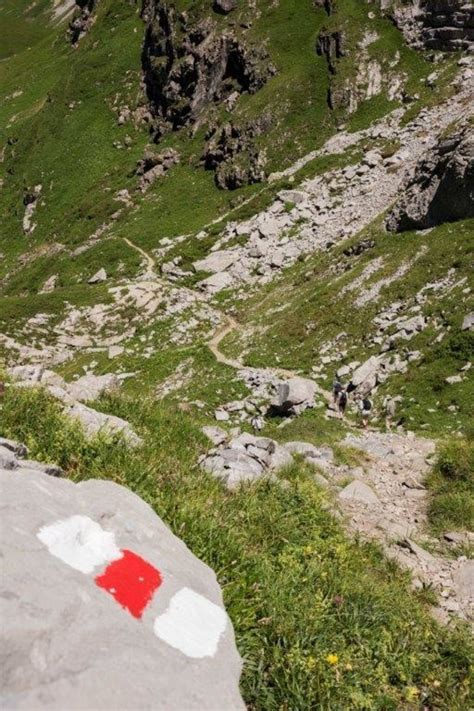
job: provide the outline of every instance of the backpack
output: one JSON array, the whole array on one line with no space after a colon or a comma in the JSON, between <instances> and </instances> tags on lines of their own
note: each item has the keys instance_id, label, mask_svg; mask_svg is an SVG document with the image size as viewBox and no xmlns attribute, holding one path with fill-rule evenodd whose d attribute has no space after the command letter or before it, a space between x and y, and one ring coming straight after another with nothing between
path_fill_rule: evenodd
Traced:
<instances>
[{"instance_id":1,"label":"backpack","mask_svg":"<svg viewBox=\"0 0 474 711\"><path fill-rule=\"evenodd\" d=\"M372 404L370 400L366 398L364 398L363 403L363 407L365 411L370 411L372 408Z\"/></svg>"}]
</instances>

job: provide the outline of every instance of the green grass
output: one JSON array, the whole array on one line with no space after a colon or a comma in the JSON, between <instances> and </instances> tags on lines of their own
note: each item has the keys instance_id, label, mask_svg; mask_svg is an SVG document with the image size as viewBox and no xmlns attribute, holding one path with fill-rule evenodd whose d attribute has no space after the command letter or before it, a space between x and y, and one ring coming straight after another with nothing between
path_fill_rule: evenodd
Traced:
<instances>
[{"instance_id":1,"label":"green grass","mask_svg":"<svg viewBox=\"0 0 474 711\"><path fill-rule=\"evenodd\" d=\"M304 467L295 466L284 474L290 485L263 483L231 493L196 467L197 456L207 447L191 416L145 401L109 400L108 408L130 420L146 441L142 449L129 451L120 440L97 439L87 443L79 431L63 420L56 402L39 391L9 388L4 397L1 434L26 441L32 457L59 462L74 481L89 477L109 479L125 485L143 497L200 558L213 567L224 592L225 602L235 628L238 647L244 661L242 692L249 709L416 709L421 705L458 710L469 708L469 681L470 637L463 628L441 629L429 615L422 598L409 591L408 576L384 559L376 546L348 540L337 523L325 509L324 496Z\"/></svg>"},{"instance_id":2,"label":"green grass","mask_svg":"<svg viewBox=\"0 0 474 711\"><path fill-rule=\"evenodd\" d=\"M0 215L3 229L1 270L5 274L12 268L18 255L44 243L55 240L73 247L85 240L118 209L113 197L119 189L128 188L140 209L123 213L112 230L152 249L162 237L195 233L230 209L240 218L239 203L250 196L249 214L268 202L273 192L251 185L233 193L217 190L212 173L200 168L208 121L229 121L225 109L214 108L193 137L187 129L165 137L159 147L172 146L180 152L181 162L144 197L136 193L134 170L149 138L147 127L118 126L116 108L126 104L134 109L142 100L139 89L141 42L144 28L136 7L105 0L96 7L97 21L76 50L69 47L64 26L49 26L46 11L51 9L44 0L30 8L25 0L18 4L10 0L1 9L8 22L15 51L0 65L0 92L9 98L20 89L22 94L6 101L0 111L3 142L8 142L2 167L5 181L0 200ZM327 19L324 11L288 0L259 0L259 13L251 13L244 7L239 9L240 20L252 20L251 29L246 33L247 43L266 44L278 72L257 94L241 96L231 120L244 123L270 111L272 127L257 141L268 157L267 172L284 169L299 157L321 145L334 132L336 115L329 111L326 101L328 82L326 62L315 54L316 39ZM401 54L400 65L410 81L418 81L425 70L425 62L404 46L400 36L387 19L377 17L374 22L380 38L373 51ZM344 18L349 45L354 48L368 25L367 11L352 0L345 0L338 8L338 21ZM34 219L38 226L27 240L21 232L23 190L37 184L44 185ZM180 5L196 15L209 14L223 27L231 22L234 32L242 34L234 13L226 19L211 12L207 4L185 0ZM354 121L368 122L391 107L379 101L363 103ZM131 138L131 147L123 148L124 136ZM21 288L17 278L13 288ZM34 28L34 37L26 30ZM194 246L184 246L192 253Z\"/></svg>"},{"instance_id":3,"label":"green grass","mask_svg":"<svg viewBox=\"0 0 474 711\"><path fill-rule=\"evenodd\" d=\"M474 439L471 432L471 439L450 439L440 447L436 464L428 479L428 485L431 490L431 500L429 510L429 517L432 528L438 534L454 530L463 530L474 531Z\"/></svg>"}]
</instances>

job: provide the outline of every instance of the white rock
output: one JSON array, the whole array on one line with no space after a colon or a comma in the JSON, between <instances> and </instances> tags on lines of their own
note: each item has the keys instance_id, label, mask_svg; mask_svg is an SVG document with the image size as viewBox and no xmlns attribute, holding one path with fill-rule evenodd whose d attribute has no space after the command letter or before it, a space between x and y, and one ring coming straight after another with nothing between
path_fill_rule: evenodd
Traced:
<instances>
[{"instance_id":1,"label":"white rock","mask_svg":"<svg viewBox=\"0 0 474 711\"><path fill-rule=\"evenodd\" d=\"M217 251L204 258L193 263L193 267L196 272L202 271L214 273L223 272L237 260L239 254L235 251L224 250L220 251Z\"/></svg>"},{"instance_id":2,"label":"white rock","mask_svg":"<svg viewBox=\"0 0 474 711\"><path fill-rule=\"evenodd\" d=\"M108 359L112 359L119 356L123 354L125 350L123 346L115 345L113 345L108 347Z\"/></svg>"},{"instance_id":3,"label":"white rock","mask_svg":"<svg viewBox=\"0 0 474 711\"><path fill-rule=\"evenodd\" d=\"M104 268L101 268L92 276L88 279L88 283L91 284L95 284L103 282L107 280L107 274Z\"/></svg>"},{"instance_id":4,"label":"white rock","mask_svg":"<svg viewBox=\"0 0 474 711\"><path fill-rule=\"evenodd\" d=\"M462 324L462 330L474 330L474 312L471 312L464 317Z\"/></svg>"},{"instance_id":5,"label":"white rock","mask_svg":"<svg viewBox=\"0 0 474 711\"><path fill-rule=\"evenodd\" d=\"M47 279L44 283L39 292L41 294L49 293L53 291L55 289L58 279L58 275L53 275Z\"/></svg>"},{"instance_id":6,"label":"white rock","mask_svg":"<svg viewBox=\"0 0 474 711\"><path fill-rule=\"evenodd\" d=\"M340 500L352 501L366 505L375 505L380 503L378 498L371 488L361 480L354 480L341 491L338 496Z\"/></svg>"},{"instance_id":7,"label":"white rock","mask_svg":"<svg viewBox=\"0 0 474 711\"><path fill-rule=\"evenodd\" d=\"M198 283L199 287L204 290L211 294L216 293L226 288L231 286L233 282L231 275L227 272L219 272Z\"/></svg>"}]
</instances>

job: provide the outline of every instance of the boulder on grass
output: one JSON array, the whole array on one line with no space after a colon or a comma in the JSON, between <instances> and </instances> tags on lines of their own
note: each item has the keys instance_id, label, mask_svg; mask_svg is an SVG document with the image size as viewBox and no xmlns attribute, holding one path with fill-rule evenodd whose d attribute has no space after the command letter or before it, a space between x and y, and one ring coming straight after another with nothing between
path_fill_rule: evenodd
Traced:
<instances>
[{"instance_id":1,"label":"boulder on grass","mask_svg":"<svg viewBox=\"0 0 474 711\"><path fill-rule=\"evenodd\" d=\"M300 377L294 377L280 384L278 392L278 407L283 411L288 412L295 411L296 407L299 411L314 405L317 388L316 383L312 380Z\"/></svg>"},{"instance_id":2,"label":"boulder on grass","mask_svg":"<svg viewBox=\"0 0 474 711\"><path fill-rule=\"evenodd\" d=\"M2 600L3 668L2 696L5 707L29 710L93 709L97 711L151 709L158 711L217 709L244 709L238 686L242 662L236 649L232 625L224 609L220 587L212 570L199 560L172 533L145 502L125 488L109 481L90 480L77 484L65 479L56 479L38 471L0 470L1 499L3 508L1 549L5 572L0 581L0 596Z\"/></svg>"}]
</instances>

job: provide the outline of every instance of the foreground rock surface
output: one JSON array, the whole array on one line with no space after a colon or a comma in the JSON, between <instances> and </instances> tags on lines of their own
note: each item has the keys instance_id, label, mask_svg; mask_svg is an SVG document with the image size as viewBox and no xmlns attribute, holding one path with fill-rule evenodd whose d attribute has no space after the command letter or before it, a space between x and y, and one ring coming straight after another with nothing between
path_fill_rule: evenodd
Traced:
<instances>
[{"instance_id":1,"label":"foreground rock surface","mask_svg":"<svg viewBox=\"0 0 474 711\"><path fill-rule=\"evenodd\" d=\"M3 648L3 708L28 709L149 709L244 709L238 687L241 663L236 647L232 626L223 607L221 591L211 570L196 558L143 501L123 487L107 481L90 480L77 484L25 468L0 470L3 508L1 545L5 571L1 581Z\"/></svg>"}]
</instances>

